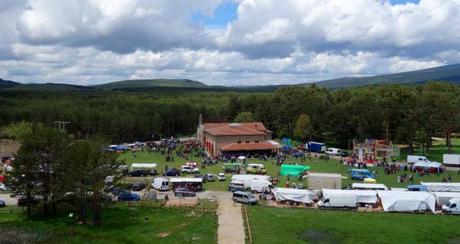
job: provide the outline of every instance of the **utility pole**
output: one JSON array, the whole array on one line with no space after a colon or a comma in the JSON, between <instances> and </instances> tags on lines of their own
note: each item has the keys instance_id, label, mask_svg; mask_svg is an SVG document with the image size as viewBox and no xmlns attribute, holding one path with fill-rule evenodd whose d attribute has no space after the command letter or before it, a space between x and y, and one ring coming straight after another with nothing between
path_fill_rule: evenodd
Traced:
<instances>
[{"instance_id":1,"label":"utility pole","mask_svg":"<svg viewBox=\"0 0 460 244\"><path fill-rule=\"evenodd\" d=\"M53 123L56 127L62 131L65 131L65 129L68 123L69 124L71 123L68 121L54 121Z\"/></svg>"}]
</instances>

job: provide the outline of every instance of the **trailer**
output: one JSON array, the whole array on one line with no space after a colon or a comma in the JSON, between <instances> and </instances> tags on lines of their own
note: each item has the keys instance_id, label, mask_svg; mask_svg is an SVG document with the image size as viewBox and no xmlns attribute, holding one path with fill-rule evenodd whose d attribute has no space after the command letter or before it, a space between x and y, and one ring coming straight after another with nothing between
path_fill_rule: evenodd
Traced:
<instances>
[{"instance_id":1,"label":"trailer","mask_svg":"<svg viewBox=\"0 0 460 244\"><path fill-rule=\"evenodd\" d=\"M447 166L454 167L460 167L460 155L458 154L443 154L443 164Z\"/></svg>"},{"instance_id":2,"label":"trailer","mask_svg":"<svg viewBox=\"0 0 460 244\"><path fill-rule=\"evenodd\" d=\"M451 183L453 182L448 183L430 182L421 182L421 186L422 185L426 186L428 191L433 192L460 192L460 183Z\"/></svg>"},{"instance_id":3,"label":"trailer","mask_svg":"<svg viewBox=\"0 0 460 244\"><path fill-rule=\"evenodd\" d=\"M315 142L307 142L306 147L306 149L310 151L310 152L321 153L325 152L326 150L326 145L325 143Z\"/></svg>"},{"instance_id":4,"label":"trailer","mask_svg":"<svg viewBox=\"0 0 460 244\"><path fill-rule=\"evenodd\" d=\"M305 178L306 176L307 180L308 189L319 190L324 188L331 189L341 189L341 185L342 177L340 174L326 173L309 173L308 175L302 176Z\"/></svg>"}]
</instances>

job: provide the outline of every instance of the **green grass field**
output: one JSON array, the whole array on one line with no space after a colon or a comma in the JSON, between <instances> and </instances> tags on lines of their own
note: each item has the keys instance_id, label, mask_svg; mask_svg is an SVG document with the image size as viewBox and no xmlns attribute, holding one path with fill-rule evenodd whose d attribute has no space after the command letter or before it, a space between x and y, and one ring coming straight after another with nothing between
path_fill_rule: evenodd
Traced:
<instances>
[{"instance_id":1,"label":"green grass field","mask_svg":"<svg viewBox=\"0 0 460 244\"><path fill-rule=\"evenodd\" d=\"M460 233L458 229L460 222L460 216L439 216L419 214L373 213L363 213L347 211L330 211L311 209L289 209L255 206L247 208L248 212L250 227L252 233L253 243L312 243L460 243Z\"/></svg>"},{"instance_id":2,"label":"green grass field","mask_svg":"<svg viewBox=\"0 0 460 244\"><path fill-rule=\"evenodd\" d=\"M175 162L165 162L165 156L157 152L150 153L146 152L138 152L135 158L131 152L120 154L119 158L123 160L128 164L136 162L154 162L158 164L158 171L163 172L167 164L169 168L175 167L179 169L187 161L180 157L174 157ZM311 166L311 172L339 173L343 176L347 176L348 167L344 165L340 164L338 160L331 159L327 161L312 157L306 160L305 164ZM397 183L397 178L398 174L385 175L383 168L376 167L369 169L377 172L377 182L382 183L390 187L405 187L411 183L401 183ZM414 184L424 181L428 182L441 182L444 176L450 175L454 182L460 182L460 174L455 172L445 172L444 174L419 177L414 177ZM447 152L447 148L441 142L437 142L427 155L430 160L442 162L442 154ZM267 170L268 175L274 176L279 175L280 167L275 165L275 160L262 161L257 159L249 159L249 163L263 163ZM205 190L217 190L226 191L232 174L227 174L227 181L223 182L209 182L204 184ZM201 169L201 174L210 173L216 174L222 172L222 163ZM460 139L454 139L454 150L460 154ZM291 177L288 182L302 183L304 186L308 186L306 180L300 181ZM354 181L348 178L342 180L342 187L346 186ZM282 176L279 185L283 187L288 179ZM287 160L288 163L301 163L300 160L292 159ZM151 182L151 177L135 179L137 180ZM201 162L201 158L190 158L197 162ZM401 158L407 156L403 150ZM421 154L418 150L415 154ZM412 172L405 172L410 175ZM398 173L401 175L404 171Z\"/></svg>"},{"instance_id":3,"label":"green grass field","mask_svg":"<svg viewBox=\"0 0 460 244\"><path fill-rule=\"evenodd\" d=\"M0 212L0 243L117 243L216 243L217 237L217 228L216 203L202 202L197 207L189 208L165 208L154 204L134 205L130 206L124 203L118 203L103 210L102 226L97 228L89 224L85 225L78 224L73 220L66 216L48 219L37 218L27 219L18 207L11 213L4 211ZM15 241L11 238L22 238Z\"/></svg>"}]
</instances>

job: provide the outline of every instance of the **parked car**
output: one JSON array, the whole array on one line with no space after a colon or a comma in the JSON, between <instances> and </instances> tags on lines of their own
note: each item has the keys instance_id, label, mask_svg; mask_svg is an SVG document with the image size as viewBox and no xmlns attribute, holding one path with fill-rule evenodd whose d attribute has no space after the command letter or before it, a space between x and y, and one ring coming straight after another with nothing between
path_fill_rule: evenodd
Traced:
<instances>
[{"instance_id":1,"label":"parked car","mask_svg":"<svg viewBox=\"0 0 460 244\"><path fill-rule=\"evenodd\" d=\"M340 149L336 148L329 148L324 152L328 155L332 156L341 155L341 151L342 152Z\"/></svg>"},{"instance_id":2,"label":"parked car","mask_svg":"<svg viewBox=\"0 0 460 244\"><path fill-rule=\"evenodd\" d=\"M133 170L128 172L128 176L135 177L142 177L148 175L148 173L146 171L142 170Z\"/></svg>"},{"instance_id":3,"label":"parked car","mask_svg":"<svg viewBox=\"0 0 460 244\"><path fill-rule=\"evenodd\" d=\"M181 168L181 172L184 173L199 173L199 168L188 165L182 165Z\"/></svg>"},{"instance_id":4,"label":"parked car","mask_svg":"<svg viewBox=\"0 0 460 244\"><path fill-rule=\"evenodd\" d=\"M163 174L165 176L180 176L180 171L177 169L173 168L171 169L170 169Z\"/></svg>"},{"instance_id":5,"label":"parked car","mask_svg":"<svg viewBox=\"0 0 460 244\"><path fill-rule=\"evenodd\" d=\"M223 166L223 171L226 173L236 173L240 172L240 170L242 166L242 164L240 163L224 163Z\"/></svg>"},{"instance_id":6,"label":"parked car","mask_svg":"<svg viewBox=\"0 0 460 244\"><path fill-rule=\"evenodd\" d=\"M252 193L248 192L239 191L235 191L233 194L233 198L232 196L233 201L243 203L245 204L256 205L258 201Z\"/></svg>"},{"instance_id":7,"label":"parked car","mask_svg":"<svg viewBox=\"0 0 460 244\"><path fill-rule=\"evenodd\" d=\"M210 182L214 182L216 179L216 178L213 174L209 173L207 174L206 175L206 180Z\"/></svg>"},{"instance_id":8,"label":"parked car","mask_svg":"<svg viewBox=\"0 0 460 244\"><path fill-rule=\"evenodd\" d=\"M20 195L18 199L18 206L22 207L23 206L33 206L37 205L40 201L41 200L33 196L29 199L24 195Z\"/></svg>"},{"instance_id":9,"label":"parked car","mask_svg":"<svg viewBox=\"0 0 460 244\"><path fill-rule=\"evenodd\" d=\"M192 191L190 191L185 188L176 188L176 190L174 192L175 196L178 197L195 197L196 195L196 193Z\"/></svg>"},{"instance_id":10,"label":"parked car","mask_svg":"<svg viewBox=\"0 0 460 244\"><path fill-rule=\"evenodd\" d=\"M122 193L118 195L118 201L139 201L141 199L139 194L128 192L122 192Z\"/></svg>"},{"instance_id":11,"label":"parked car","mask_svg":"<svg viewBox=\"0 0 460 244\"><path fill-rule=\"evenodd\" d=\"M345 151L342 151L340 155L342 157L348 157L349 155L349 153Z\"/></svg>"},{"instance_id":12,"label":"parked car","mask_svg":"<svg viewBox=\"0 0 460 244\"><path fill-rule=\"evenodd\" d=\"M141 191L146 188L146 185L143 183L135 183L133 184L131 189L134 191Z\"/></svg>"},{"instance_id":13,"label":"parked car","mask_svg":"<svg viewBox=\"0 0 460 244\"><path fill-rule=\"evenodd\" d=\"M217 176L218 181L225 181L226 179L225 174L223 173L219 173Z\"/></svg>"},{"instance_id":14,"label":"parked car","mask_svg":"<svg viewBox=\"0 0 460 244\"><path fill-rule=\"evenodd\" d=\"M366 169L350 169L349 172L350 175L352 180L363 180L366 178L370 178L374 179L375 177L375 175L368 170Z\"/></svg>"},{"instance_id":15,"label":"parked car","mask_svg":"<svg viewBox=\"0 0 460 244\"><path fill-rule=\"evenodd\" d=\"M7 206L6 205L5 201L4 201L0 199L0 208Z\"/></svg>"},{"instance_id":16,"label":"parked car","mask_svg":"<svg viewBox=\"0 0 460 244\"><path fill-rule=\"evenodd\" d=\"M446 213L453 214L460 214L460 198L451 198L446 204L442 206L442 211Z\"/></svg>"},{"instance_id":17,"label":"parked car","mask_svg":"<svg viewBox=\"0 0 460 244\"><path fill-rule=\"evenodd\" d=\"M117 196L123 193L128 192L130 191L124 188L118 187L114 187L112 188L111 189L111 193L112 191L113 195Z\"/></svg>"}]
</instances>

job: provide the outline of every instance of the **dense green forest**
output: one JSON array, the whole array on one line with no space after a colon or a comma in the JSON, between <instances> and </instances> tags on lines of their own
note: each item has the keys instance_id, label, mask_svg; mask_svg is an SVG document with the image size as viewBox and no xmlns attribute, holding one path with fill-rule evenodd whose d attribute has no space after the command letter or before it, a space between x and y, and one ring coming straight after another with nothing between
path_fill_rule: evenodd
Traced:
<instances>
[{"instance_id":1,"label":"dense green forest","mask_svg":"<svg viewBox=\"0 0 460 244\"><path fill-rule=\"evenodd\" d=\"M182 89L166 89L158 91L0 91L0 127L21 121L40 122L52 126L54 121L70 121L67 130L78 138L84 138L93 134L100 134L116 142L151 139L153 135L159 137L189 135L194 134L200 113L206 122L217 122L239 120L259 120L265 123L268 128L274 131L276 137L289 136L330 142L339 146L347 147L352 139L380 138L410 145L419 144L430 146L430 136L438 135L449 138L452 133L458 130L460 122L460 86L438 82L430 82L423 85L384 85L332 90L315 86L305 87L285 87L272 92L251 92L195 90L189 91ZM307 133L295 133L300 115L304 115L301 123Z\"/></svg>"}]
</instances>

